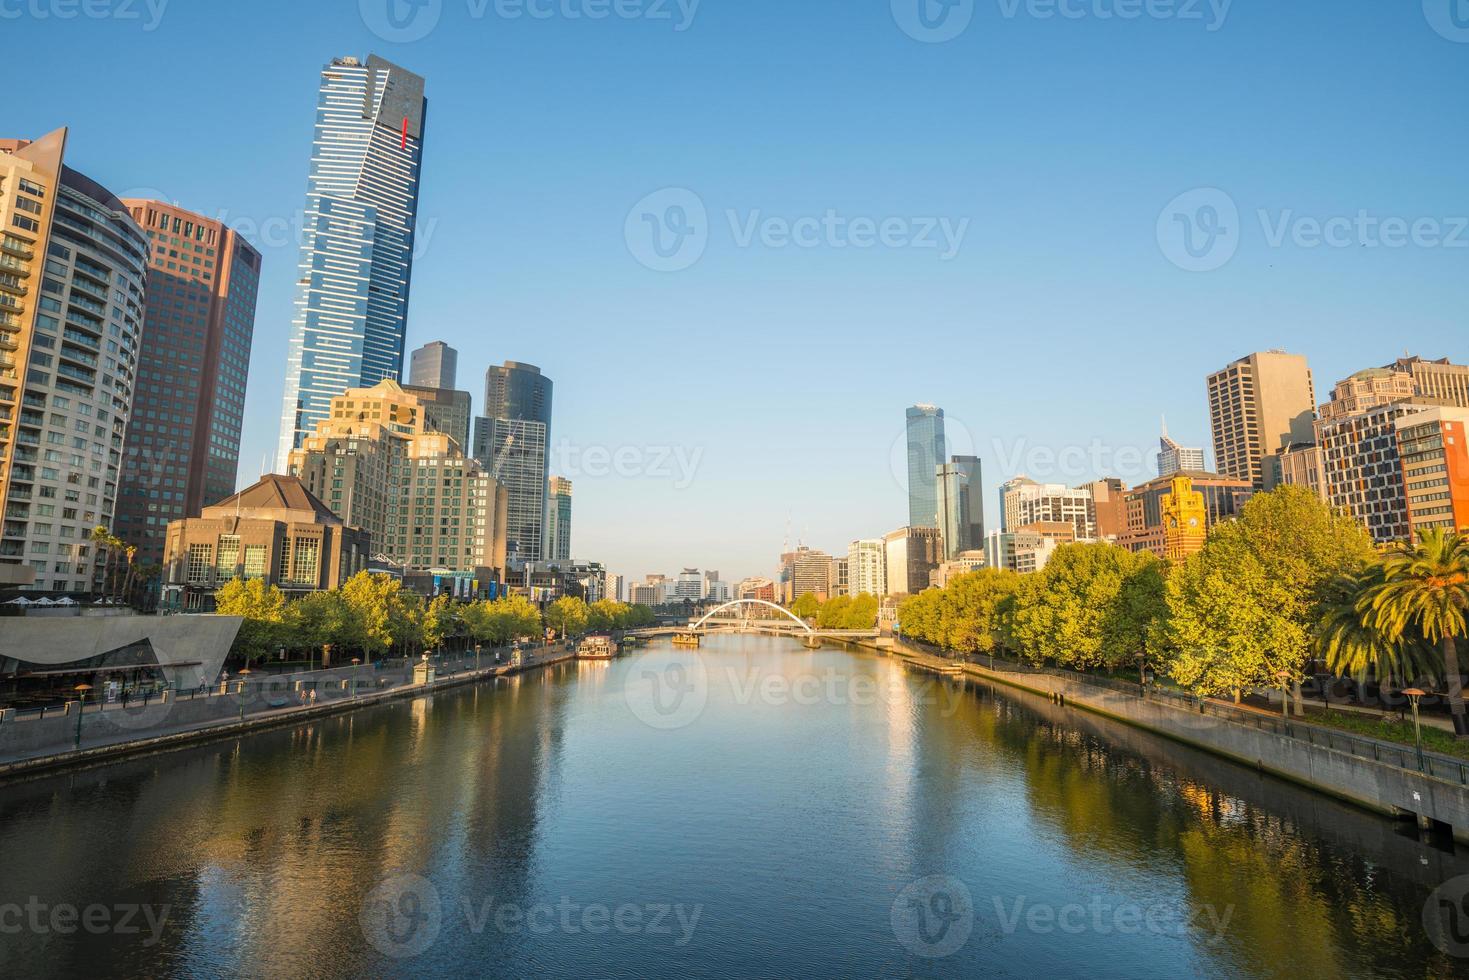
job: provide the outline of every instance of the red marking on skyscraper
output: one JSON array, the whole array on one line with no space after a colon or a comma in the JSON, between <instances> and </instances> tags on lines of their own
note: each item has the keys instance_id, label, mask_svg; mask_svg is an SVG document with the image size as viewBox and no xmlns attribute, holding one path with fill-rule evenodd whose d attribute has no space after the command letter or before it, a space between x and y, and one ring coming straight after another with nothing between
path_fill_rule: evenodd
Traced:
<instances>
[{"instance_id":1,"label":"red marking on skyscraper","mask_svg":"<svg viewBox=\"0 0 1469 980\"><path fill-rule=\"evenodd\" d=\"M399 148L406 150L408 134L408 118L404 116L402 124L402 134L401 147Z\"/></svg>"}]
</instances>

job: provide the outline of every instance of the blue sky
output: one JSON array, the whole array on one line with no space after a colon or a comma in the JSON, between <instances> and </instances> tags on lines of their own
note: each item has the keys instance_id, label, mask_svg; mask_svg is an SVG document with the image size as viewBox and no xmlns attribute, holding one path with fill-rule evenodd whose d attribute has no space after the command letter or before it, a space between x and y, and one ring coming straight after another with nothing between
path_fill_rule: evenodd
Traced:
<instances>
[{"instance_id":1,"label":"blue sky","mask_svg":"<svg viewBox=\"0 0 1469 980\"><path fill-rule=\"evenodd\" d=\"M1309 355L1321 397L1339 377L1406 352L1466 359L1469 251L1466 113L1469 37L1443 0L1384 3L1065 0L977 0L954 7L931 42L914 17L918 0L701 0L540 1L522 0L432 0L407 21L413 42L384 41L386 0L225 4L210 0L92 0L92 17L63 0L0 0L9 72L46 85L6 104L0 135L34 136L70 125L69 163L119 192L144 188L244 227L265 253L241 465L247 484L275 444L318 69L333 56L378 53L426 76L430 105L408 346L444 338L460 350L460 384L481 401L483 366L510 358L538 364L556 381L554 442L575 486L574 551L630 576L700 564L733 578L772 571L789 520L794 536L829 551L900 526L907 508L891 457L909 403L939 403L984 463L989 517L998 482L1017 471L1070 484L1113 472L1140 483L1137 460L1155 446L1160 415L1181 442L1208 445L1204 374L1251 350L1281 347ZM677 272L648 268L643 214L668 227L670 200L703 208L695 250L676 255ZM941 219L958 235L957 249L920 247ZM848 233L851 221L887 222L887 244ZM781 234L781 220L813 234L797 246ZM1330 222L1334 245L1320 244L1312 222Z\"/></svg>"}]
</instances>

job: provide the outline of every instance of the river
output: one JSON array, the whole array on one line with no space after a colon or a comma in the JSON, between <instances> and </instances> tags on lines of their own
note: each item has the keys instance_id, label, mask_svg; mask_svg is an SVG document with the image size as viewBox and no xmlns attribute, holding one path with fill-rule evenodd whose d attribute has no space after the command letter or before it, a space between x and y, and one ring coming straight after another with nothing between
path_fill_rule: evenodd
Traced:
<instances>
[{"instance_id":1,"label":"river","mask_svg":"<svg viewBox=\"0 0 1469 980\"><path fill-rule=\"evenodd\" d=\"M701 651L654 645L609 663L576 663L336 716L309 724L0 787L0 968L8 975L340 977L353 975L634 976L1414 976L1464 972L1469 936L1424 931L1424 907L1445 909L1469 891L1469 860L1401 825L1165 740L1021 693L933 677L879 656L756 636L711 636Z\"/></svg>"}]
</instances>

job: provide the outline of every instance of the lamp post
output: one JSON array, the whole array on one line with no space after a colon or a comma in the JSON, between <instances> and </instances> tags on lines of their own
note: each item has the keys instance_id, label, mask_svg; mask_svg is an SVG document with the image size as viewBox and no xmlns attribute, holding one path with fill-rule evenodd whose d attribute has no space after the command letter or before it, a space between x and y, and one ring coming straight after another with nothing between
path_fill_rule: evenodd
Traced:
<instances>
[{"instance_id":1,"label":"lamp post","mask_svg":"<svg viewBox=\"0 0 1469 980\"><path fill-rule=\"evenodd\" d=\"M1425 761L1423 753L1419 715L1419 701L1427 692L1417 688L1409 688L1401 692L1409 698L1413 715L1415 734L1415 746L1417 761L1421 772L1425 768Z\"/></svg>"},{"instance_id":2,"label":"lamp post","mask_svg":"<svg viewBox=\"0 0 1469 980\"><path fill-rule=\"evenodd\" d=\"M480 671L481 645L480 643L475 643L475 652L476 672Z\"/></svg>"},{"instance_id":3,"label":"lamp post","mask_svg":"<svg viewBox=\"0 0 1469 980\"><path fill-rule=\"evenodd\" d=\"M243 722L245 715L245 694L248 677L252 672L248 666L239 672L240 676L239 701L239 720Z\"/></svg>"}]
</instances>

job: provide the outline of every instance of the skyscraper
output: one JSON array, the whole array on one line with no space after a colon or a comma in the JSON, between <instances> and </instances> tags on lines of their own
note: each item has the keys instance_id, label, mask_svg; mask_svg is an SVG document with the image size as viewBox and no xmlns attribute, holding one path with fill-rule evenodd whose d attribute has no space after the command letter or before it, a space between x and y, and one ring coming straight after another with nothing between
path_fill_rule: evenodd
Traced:
<instances>
[{"instance_id":1,"label":"skyscraper","mask_svg":"<svg viewBox=\"0 0 1469 980\"><path fill-rule=\"evenodd\" d=\"M1269 458L1295 444L1308 443L1314 440L1315 396L1311 373L1304 356L1274 350L1247 355L1207 378L1216 467L1220 474L1250 481L1258 489L1270 490L1279 480L1279 466Z\"/></svg>"},{"instance_id":2,"label":"skyscraper","mask_svg":"<svg viewBox=\"0 0 1469 980\"><path fill-rule=\"evenodd\" d=\"M509 494L508 536L513 554L524 560L540 560L549 553L545 533L553 384L533 365L508 360L503 366L492 366L486 372L486 390L483 415L475 420L474 454L484 468L504 484Z\"/></svg>"},{"instance_id":3,"label":"skyscraper","mask_svg":"<svg viewBox=\"0 0 1469 980\"><path fill-rule=\"evenodd\" d=\"M168 524L175 519L198 517L202 509L234 494L261 262L261 254L238 234L217 221L158 201L127 200L123 202L153 244L147 284L147 313L139 353L139 378L127 438L114 532L139 549L136 562L162 565Z\"/></svg>"},{"instance_id":4,"label":"skyscraper","mask_svg":"<svg viewBox=\"0 0 1469 980\"><path fill-rule=\"evenodd\" d=\"M880 597L887 593L886 547L883 539L860 539L851 542L848 552L848 592L854 596L864 593Z\"/></svg>"},{"instance_id":5,"label":"skyscraper","mask_svg":"<svg viewBox=\"0 0 1469 980\"><path fill-rule=\"evenodd\" d=\"M1205 460L1204 449L1198 448L1184 447L1169 436L1165 420L1160 439L1160 450L1156 457L1160 476L1170 476L1183 471L1201 471L1205 469Z\"/></svg>"},{"instance_id":6,"label":"skyscraper","mask_svg":"<svg viewBox=\"0 0 1469 980\"><path fill-rule=\"evenodd\" d=\"M6 507L0 551L0 583L71 592L89 591L102 562L89 538L94 526L112 524L143 325L149 241L120 200L100 184L63 165L68 131L59 129L33 142L18 139L0 140L0 319L0 489Z\"/></svg>"},{"instance_id":7,"label":"skyscraper","mask_svg":"<svg viewBox=\"0 0 1469 980\"><path fill-rule=\"evenodd\" d=\"M546 538L547 558L569 560L571 553L572 481L559 476L550 478L548 490L548 513L546 529Z\"/></svg>"},{"instance_id":8,"label":"skyscraper","mask_svg":"<svg viewBox=\"0 0 1469 980\"><path fill-rule=\"evenodd\" d=\"M938 527L938 513L937 468L946 460L946 446L943 410L931 405L917 405L906 410L906 425L909 513L909 527Z\"/></svg>"},{"instance_id":9,"label":"skyscraper","mask_svg":"<svg viewBox=\"0 0 1469 980\"><path fill-rule=\"evenodd\" d=\"M409 384L416 387L452 390L456 388L457 370L457 351L442 341L433 341L413 351L410 360Z\"/></svg>"},{"instance_id":10,"label":"skyscraper","mask_svg":"<svg viewBox=\"0 0 1469 980\"><path fill-rule=\"evenodd\" d=\"M355 57L336 58L322 70L305 211L300 269L288 356L277 466L284 470L291 451L328 415L331 399L350 388L369 387L384 379L400 380L402 372L427 102L423 78L372 54L364 64Z\"/></svg>"},{"instance_id":11,"label":"skyscraper","mask_svg":"<svg viewBox=\"0 0 1469 980\"><path fill-rule=\"evenodd\" d=\"M982 549L985 543L980 460L973 456L954 456L949 463L936 467L936 481L938 525L943 537L945 559L951 559L965 551Z\"/></svg>"}]
</instances>

